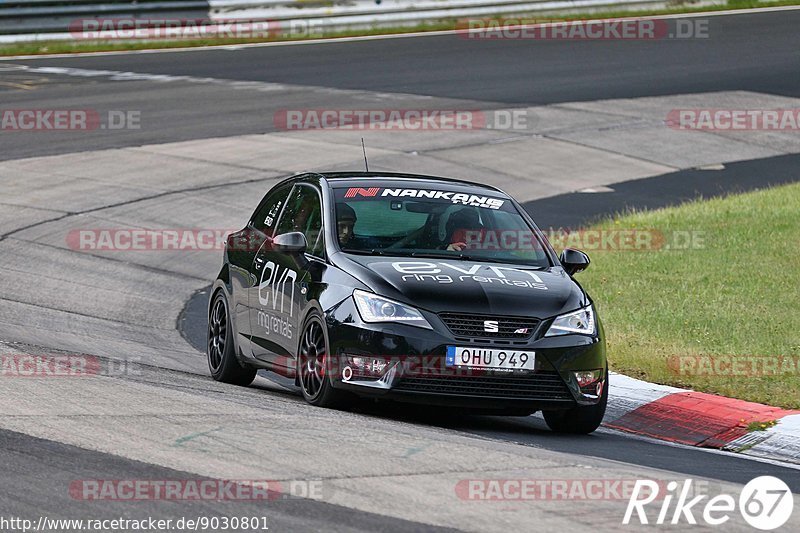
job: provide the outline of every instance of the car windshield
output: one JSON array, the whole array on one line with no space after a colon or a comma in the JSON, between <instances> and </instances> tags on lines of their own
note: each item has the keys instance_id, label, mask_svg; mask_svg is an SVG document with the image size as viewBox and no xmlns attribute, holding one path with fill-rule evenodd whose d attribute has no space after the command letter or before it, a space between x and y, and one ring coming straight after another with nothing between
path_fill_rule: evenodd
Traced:
<instances>
[{"instance_id":1,"label":"car windshield","mask_svg":"<svg viewBox=\"0 0 800 533\"><path fill-rule=\"evenodd\" d=\"M434 189L370 187L366 188L341 187L334 190L338 242L344 252L363 254L463 259L467 260L517 263L543 268L551 266L543 244L537 235L507 198Z\"/></svg>"}]
</instances>

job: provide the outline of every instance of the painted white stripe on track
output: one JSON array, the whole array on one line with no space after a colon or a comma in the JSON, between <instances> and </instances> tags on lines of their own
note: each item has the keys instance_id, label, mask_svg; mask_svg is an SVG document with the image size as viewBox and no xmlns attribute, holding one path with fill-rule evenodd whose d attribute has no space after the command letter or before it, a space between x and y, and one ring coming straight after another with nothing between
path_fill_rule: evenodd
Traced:
<instances>
[{"instance_id":1,"label":"painted white stripe on track","mask_svg":"<svg viewBox=\"0 0 800 533\"><path fill-rule=\"evenodd\" d=\"M236 51L241 49L267 47L342 43L346 42L369 41L440 36L463 33L463 29L429 31L344 37L338 37L290 41L218 45L195 47L183 47L137 50L48 54L36 54L0 57L0 61L35 59L140 54L192 52L210 50L223 50ZM643 16L617 17L613 20L665 20L679 18L689 18L731 16L784 11L800 10L800 6L778 6L776 7L758 8L678 14ZM508 26L509 29L524 28L547 27L550 23Z\"/></svg>"}]
</instances>

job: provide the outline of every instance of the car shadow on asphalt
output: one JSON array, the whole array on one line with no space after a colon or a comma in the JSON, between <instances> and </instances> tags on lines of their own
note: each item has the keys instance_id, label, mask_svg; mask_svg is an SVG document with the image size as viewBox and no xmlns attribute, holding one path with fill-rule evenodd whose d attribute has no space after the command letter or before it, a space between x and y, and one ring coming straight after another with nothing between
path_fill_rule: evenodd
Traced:
<instances>
[{"instance_id":1,"label":"car shadow on asphalt","mask_svg":"<svg viewBox=\"0 0 800 533\"><path fill-rule=\"evenodd\" d=\"M773 475L785 481L794 492L800 492L800 469L756 461L731 453L711 453L707 450L644 439L603 427L589 435L558 434L549 430L539 413L525 417L473 415L463 409L360 399L347 408L347 412L364 418L364 423L369 423L370 419L394 421L425 427L444 429L488 439L553 451L585 456L652 468L674 474L675 479L704 478L743 484L760 475ZM304 403L300 391L291 379L261 372L251 387ZM307 409L316 409L309 405Z\"/></svg>"}]
</instances>

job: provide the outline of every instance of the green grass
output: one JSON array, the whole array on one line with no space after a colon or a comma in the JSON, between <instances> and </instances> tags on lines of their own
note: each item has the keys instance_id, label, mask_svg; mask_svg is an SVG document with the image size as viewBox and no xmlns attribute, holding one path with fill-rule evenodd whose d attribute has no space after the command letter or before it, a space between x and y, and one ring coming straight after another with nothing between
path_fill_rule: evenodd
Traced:
<instances>
[{"instance_id":1,"label":"green grass","mask_svg":"<svg viewBox=\"0 0 800 533\"><path fill-rule=\"evenodd\" d=\"M276 41L303 40L293 37L291 38L265 38L237 39L231 38L158 41L44 41L25 43L17 43L0 45L0 57L6 56L51 54L152 49L161 49L246 44ZM691 2L677 0L674 6L666 9L653 9L637 11L615 10L588 13L548 14L537 13L526 15L505 15L494 17L477 17L502 20L527 18L541 22L549 20L559 21L568 20L585 20L641 16L650 16L670 14L686 14L758 7L770 7L800 5L800 0L783 0L759 2L758 0L729 0L726 5L700 7L691 7ZM336 31L324 34L324 38L447 30L458 28L458 19L437 21L410 26L390 27L365 30ZM308 38L320 38L318 34Z\"/></svg>"},{"instance_id":2,"label":"green grass","mask_svg":"<svg viewBox=\"0 0 800 533\"><path fill-rule=\"evenodd\" d=\"M702 232L702 246L694 249L665 249L642 251L590 251L593 265L577 277L594 298L604 323L612 368L622 373L652 381L789 408L800 408L800 369L780 375L730 377L683 375L670 366L670 357L703 355L726 356L799 356L800 349L800 183L745 194L694 202L662 210L626 214L598 224L595 229L623 228L652 229L659 231L669 240L674 231Z\"/></svg>"},{"instance_id":3,"label":"green grass","mask_svg":"<svg viewBox=\"0 0 800 533\"><path fill-rule=\"evenodd\" d=\"M763 422L753 422L748 424L747 428L748 432L761 431L765 431L772 427L774 427L777 423L776 419Z\"/></svg>"}]
</instances>

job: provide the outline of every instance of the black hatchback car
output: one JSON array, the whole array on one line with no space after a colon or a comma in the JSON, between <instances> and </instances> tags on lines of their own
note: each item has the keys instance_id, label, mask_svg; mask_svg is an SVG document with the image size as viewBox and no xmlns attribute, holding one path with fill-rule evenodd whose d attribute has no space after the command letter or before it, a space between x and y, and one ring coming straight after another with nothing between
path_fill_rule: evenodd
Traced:
<instances>
[{"instance_id":1,"label":"black hatchback car","mask_svg":"<svg viewBox=\"0 0 800 533\"><path fill-rule=\"evenodd\" d=\"M594 431L602 421L608 396L608 371L603 330L590 297L572 277L590 264L586 254L566 248L559 257L519 203L497 188L444 178L406 174L349 172L301 174L282 181L264 196L244 229L228 237L221 271L213 285L209 303L208 362L212 376L219 381L248 386L261 368L295 379L308 403L319 406L339 406L358 396L463 408L466 413L524 416L541 410L550 429L581 434Z\"/></svg>"}]
</instances>

